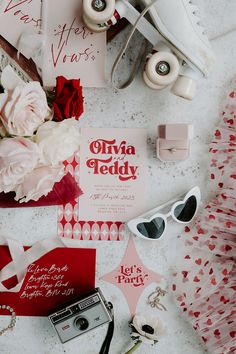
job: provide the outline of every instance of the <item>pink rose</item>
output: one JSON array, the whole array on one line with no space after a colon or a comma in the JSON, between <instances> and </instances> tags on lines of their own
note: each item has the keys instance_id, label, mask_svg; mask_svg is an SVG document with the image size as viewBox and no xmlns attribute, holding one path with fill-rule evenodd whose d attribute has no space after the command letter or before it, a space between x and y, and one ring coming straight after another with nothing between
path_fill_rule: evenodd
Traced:
<instances>
[{"instance_id":1,"label":"pink rose","mask_svg":"<svg viewBox=\"0 0 236 354\"><path fill-rule=\"evenodd\" d=\"M5 192L13 191L17 184L22 183L22 182L26 174L32 171L36 166L39 160L39 149L37 145L29 139L21 137L17 137L15 138L5 138L0 141L0 192Z\"/></svg>"},{"instance_id":2,"label":"pink rose","mask_svg":"<svg viewBox=\"0 0 236 354\"><path fill-rule=\"evenodd\" d=\"M52 190L55 183L60 181L64 175L64 165L62 164L56 167L48 166L43 166L35 168L33 171L25 176L24 181L15 189L16 195L15 200L22 202L27 202L31 200L37 201L40 197L45 196Z\"/></svg>"},{"instance_id":3,"label":"pink rose","mask_svg":"<svg viewBox=\"0 0 236 354\"><path fill-rule=\"evenodd\" d=\"M49 120L52 118L52 114L50 108L48 107L46 95L39 82L30 82L30 83L23 85L16 86L14 90L7 91L6 93L0 94L0 118L3 124L10 135L23 136L32 136L39 126L47 120Z\"/></svg>"}]
</instances>

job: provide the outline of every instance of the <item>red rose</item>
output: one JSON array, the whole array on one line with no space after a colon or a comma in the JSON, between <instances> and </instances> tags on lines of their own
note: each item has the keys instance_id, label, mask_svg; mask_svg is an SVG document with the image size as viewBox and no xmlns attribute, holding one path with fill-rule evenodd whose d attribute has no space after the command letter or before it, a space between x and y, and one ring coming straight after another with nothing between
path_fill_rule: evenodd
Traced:
<instances>
[{"instance_id":1,"label":"red rose","mask_svg":"<svg viewBox=\"0 0 236 354\"><path fill-rule=\"evenodd\" d=\"M54 116L54 121L61 121L68 118L74 118L78 120L81 115L84 111L83 101L82 88L80 84L80 80L76 79L68 80L62 76L57 77L57 81L54 102L53 100Z\"/></svg>"}]
</instances>

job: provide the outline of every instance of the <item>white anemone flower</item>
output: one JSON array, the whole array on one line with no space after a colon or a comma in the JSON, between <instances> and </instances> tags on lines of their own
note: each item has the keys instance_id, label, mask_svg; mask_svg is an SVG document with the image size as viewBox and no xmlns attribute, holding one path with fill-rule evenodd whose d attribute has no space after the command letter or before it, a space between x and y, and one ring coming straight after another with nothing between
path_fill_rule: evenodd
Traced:
<instances>
[{"instance_id":1,"label":"white anemone flower","mask_svg":"<svg viewBox=\"0 0 236 354\"><path fill-rule=\"evenodd\" d=\"M164 336L166 332L164 327L161 321L156 317L151 315L137 314L136 314L130 324L131 330L131 337L135 344L134 345L126 354L129 354L136 350L142 343L145 344L153 345L157 343L158 342L160 338Z\"/></svg>"},{"instance_id":2,"label":"white anemone flower","mask_svg":"<svg viewBox=\"0 0 236 354\"><path fill-rule=\"evenodd\" d=\"M164 335L165 331L163 325L158 318L153 316L140 314L138 314L134 316L131 326L132 325L133 326L135 330L132 334L135 336L139 336L139 340L143 342L144 343L150 344L154 344Z\"/></svg>"}]
</instances>

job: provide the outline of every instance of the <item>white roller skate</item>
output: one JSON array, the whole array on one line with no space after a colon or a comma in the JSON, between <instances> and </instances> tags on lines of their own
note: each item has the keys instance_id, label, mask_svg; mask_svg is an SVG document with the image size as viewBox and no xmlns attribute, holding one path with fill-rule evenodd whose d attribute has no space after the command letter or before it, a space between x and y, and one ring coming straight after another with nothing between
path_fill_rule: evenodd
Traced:
<instances>
[{"instance_id":1,"label":"white roller skate","mask_svg":"<svg viewBox=\"0 0 236 354\"><path fill-rule=\"evenodd\" d=\"M196 80L202 77L207 77L214 66L215 57L212 51L211 46L197 15L197 7L193 4L191 0L157 0L153 2L152 0L139 0L135 1L119 0L83 0L83 18L86 25L89 29L97 32L107 30L110 26L115 24L120 18L124 17L140 31L143 35L153 46L153 53L148 56L143 75L144 82L152 89L162 89L167 86L172 85L171 91L176 95L190 100L194 98L196 90ZM137 4L144 8L149 6L149 12L150 20L140 16L140 13L133 7Z\"/></svg>"}]
</instances>

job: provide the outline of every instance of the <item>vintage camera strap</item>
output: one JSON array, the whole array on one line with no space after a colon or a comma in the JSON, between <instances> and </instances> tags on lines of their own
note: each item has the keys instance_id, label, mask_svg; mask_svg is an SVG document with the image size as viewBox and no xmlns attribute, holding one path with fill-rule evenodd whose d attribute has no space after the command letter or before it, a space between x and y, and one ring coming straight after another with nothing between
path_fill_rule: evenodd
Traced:
<instances>
[{"instance_id":1,"label":"vintage camera strap","mask_svg":"<svg viewBox=\"0 0 236 354\"><path fill-rule=\"evenodd\" d=\"M109 352L111 342L113 337L114 331L114 315L113 306L111 302L109 302L108 305L109 306L112 319L112 320L109 324L108 328L107 333L102 346L100 350L99 354L108 354Z\"/></svg>"}]
</instances>

